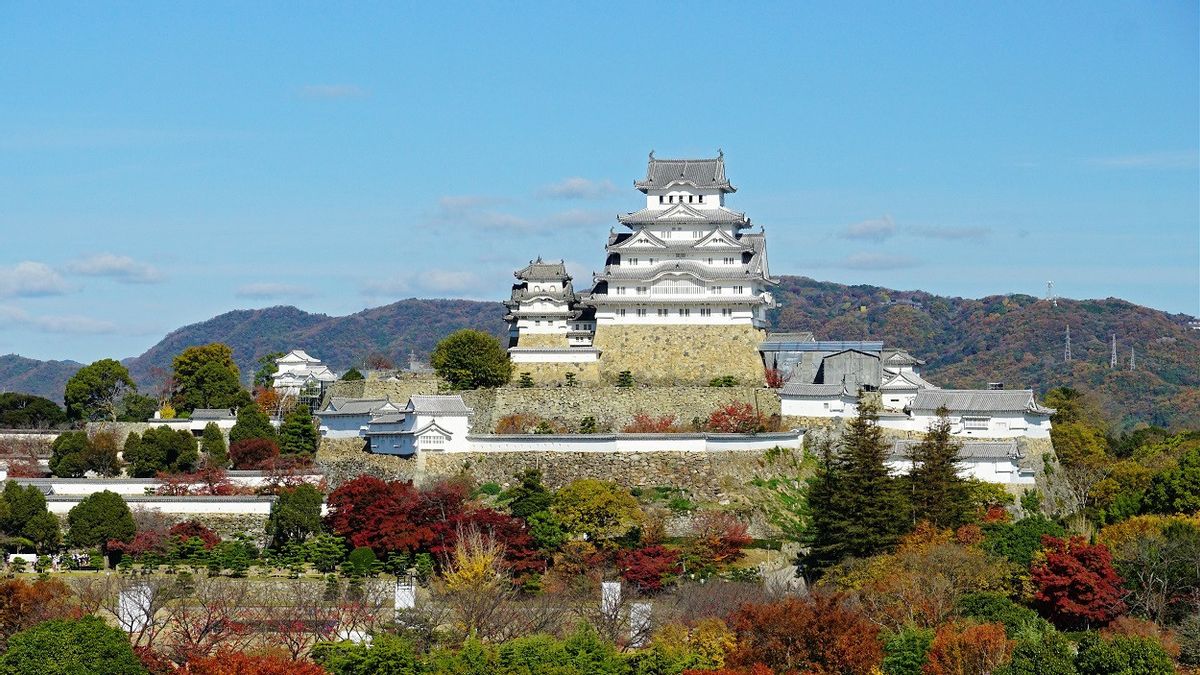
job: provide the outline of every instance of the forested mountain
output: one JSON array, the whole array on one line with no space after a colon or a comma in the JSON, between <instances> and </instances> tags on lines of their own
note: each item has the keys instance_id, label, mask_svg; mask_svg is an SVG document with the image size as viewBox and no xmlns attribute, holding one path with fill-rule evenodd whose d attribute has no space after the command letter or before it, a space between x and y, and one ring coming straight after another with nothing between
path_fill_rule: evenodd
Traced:
<instances>
[{"instance_id":1,"label":"forested mountain","mask_svg":"<svg viewBox=\"0 0 1200 675\"><path fill-rule=\"evenodd\" d=\"M873 286L850 286L785 275L776 293L781 306L770 317L777 330L811 330L821 339L880 339L928 361L924 374L943 387L980 387L989 381L1004 381L1008 387L1032 387L1040 393L1063 384L1094 393L1107 414L1127 427L1140 421L1169 426L1196 426L1200 416L1200 332L1187 329L1183 317L1113 299L1076 301L1060 298L1057 307L1032 296L1018 295L968 299L937 296L919 291L899 291ZM234 311L178 329L143 354L125 361L137 381L148 386L170 367L171 359L187 346L217 341L229 344L247 381L259 355L301 347L339 371L360 363L370 354L382 354L402 366L410 349L425 358L439 339L456 329L469 326L503 336L503 307L497 302L409 299L342 317L313 314L288 306ZM0 389L27 392L60 400L64 383L79 365L69 361L41 362L12 355L0 357ZM1063 361L1064 332L1071 325L1073 361ZM1120 365L1109 368L1111 334L1116 333ZM1129 371L1130 348L1136 352L1136 368Z\"/></svg>"}]
</instances>

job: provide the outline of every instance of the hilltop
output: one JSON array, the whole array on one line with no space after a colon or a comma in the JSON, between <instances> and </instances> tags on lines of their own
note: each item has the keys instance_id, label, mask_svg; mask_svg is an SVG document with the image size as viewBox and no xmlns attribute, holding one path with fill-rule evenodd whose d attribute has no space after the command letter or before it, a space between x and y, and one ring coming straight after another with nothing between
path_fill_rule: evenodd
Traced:
<instances>
[{"instance_id":1,"label":"hilltop","mask_svg":"<svg viewBox=\"0 0 1200 675\"><path fill-rule=\"evenodd\" d=\"M861 285L850 286L785 275L776 293L781 306L770 315L776 330L807 330L824 339L876 339L906 349L928 362L925 372L933 382L946 387L982 387L987 381L1002 381L1011 387L1032 387L1040 393L1064 384L1094 393L1105 413L1125 428L1140 422L1169 426L1195 425L1200 413L1200 332L1187 329L1184 318L1117 299L1058 301L1058 307L1032 296L1016 295L967 299ZM176 330L141 355L124 361L140 384L151 384L185 346L218 341L229 344L247 380L259 355L301 347L341 372L375 352L403 365L410 350L425 358L439 339L458 328L474 328L503 336L503 307L497 302L408 299L342 317L310 313L288 306L233 311ZM81 365L70 361L38 361L13 355L0 356L0 390L24 391L59 400L66 380ZM1116 332L1121 363L1117 369L1109 368L1109 335ZM1062 362L1065 326L1071 325L1074 361ZM1129 347L1136 349L1137 369L1128 371Z\"/></svg>"}]
</instances>

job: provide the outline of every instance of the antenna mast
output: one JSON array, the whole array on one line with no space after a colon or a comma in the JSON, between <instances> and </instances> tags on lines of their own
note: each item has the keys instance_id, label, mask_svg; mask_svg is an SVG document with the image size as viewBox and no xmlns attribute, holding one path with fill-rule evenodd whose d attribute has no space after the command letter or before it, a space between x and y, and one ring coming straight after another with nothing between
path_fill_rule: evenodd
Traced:
<instances>
[{"instance_id":1,"label":"antenna mast","mask_svg":"<svg viewBox=\"0 0 1200 675\"><path fill-rule=\"evenodd\" d=\"M1110 367L1116 369L1118 363L1115 336L1115 332L1112 336L1111 348Z\"/></svg>"},{"instance_id":2,"label":"antenna mast","mask_svg":"<svg viewBox=\"0 0 1200 675\"><path fill-rule=\"evenodd\" d=\"M1047 286L1046 299L1051 303L1053 307L1057 307L1057 301L1056 297L1054 293L1054 281L1048 281Z\"/></svg>"},{"instance_id":3,"label":"antenna mast","mask_svg":"<svg viewBox=\"0 0 1200 675\"><path fill-rule=\"evenodd\" d=\"M1064 362L1072 362L1071 340L1069 327L1069 323L1066 328L1064 355Z\"/></svg>"},{"instance_id":4,"label":"antenna mast","mask_svg":"<svg viewBox=\"0 0 1200 675\"><path fill-rule=\"evenodd\" d=\"M1129 366L1129 370L1134 371L1136 367L1135 354L1134 347L1131 346L1131 352Z\"/></svg>"}]
</instances>

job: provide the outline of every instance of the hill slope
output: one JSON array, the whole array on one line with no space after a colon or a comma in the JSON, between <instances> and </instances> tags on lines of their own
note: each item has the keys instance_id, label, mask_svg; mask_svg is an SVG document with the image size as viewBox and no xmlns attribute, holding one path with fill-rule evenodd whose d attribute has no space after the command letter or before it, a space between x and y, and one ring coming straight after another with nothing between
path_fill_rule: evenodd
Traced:
<instances>
[{"instance_id":1,"label":"hill slope","mask_svg":"<svg viewBox=\"0 0 1200 675\"><path fill-rule=\"evenodd\" d=\"M1065 384L1094 392L1105 411L1124 428L1141 421L1169 426L1197 426L1200 414L1200 332L1185 328L1183 318L1119 300L1060 300L1057 307L1031 296L992 296L980 299L942 297L919 291L899 291L873 286L850 286L785 275L776 293L781 307L771 313L772 324L779 330L808 330L825 339L881 339L890 346L904 347L928 362L924 373L935 383L947 387L981 387L988 381L1002 381L1011 387L1031 387L1040 392ZM247 380L259 355L301 347L339 371L360 363L366 355L379 352L402 364L409 350L426 357L438 340L454 330L468 326L503 336L503 309L499 302L409 299L342 317L313 314L288 306L233 311L174 331L144 354L125 361L139 383L152 384L184 347L216 341L229 343ZM60 400L64 383L79 365L69 361L41 362L11 355L0 357L0 390L25 391ZM1109 369L1109 337L1117 334L1121 367ZM1074 361L1062 362L1065 326L1071 325ZM1128 371L1129 347L1136 348L1137 369Z\"/></svg>"}]
</instances>

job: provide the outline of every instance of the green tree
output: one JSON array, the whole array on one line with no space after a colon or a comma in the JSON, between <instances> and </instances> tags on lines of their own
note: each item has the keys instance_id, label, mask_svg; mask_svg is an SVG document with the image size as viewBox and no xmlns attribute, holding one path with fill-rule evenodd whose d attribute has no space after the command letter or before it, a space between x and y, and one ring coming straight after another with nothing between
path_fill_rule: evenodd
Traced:
<instances>
[{"instance_id":1,"label":"green tree","mask_svg":"<svg viewBox=\"0 0 1200 675\"><path fill-rule=\"evenodd\" d=\"M227 467L229 462L228 448L222 432L215 422L210 422L204 427L200 443L200 451L207 459L207 466L223 468Z\"/></svg>"},{"instance_id":2,"label":"green tree","mask_svg":"<svg viewBox=\"0 0 1200 675\"><path fill-rule=\"evenodd\" d=\"M267 523L267 531L271 539L271 546L278 551L291 542L303 543L311 535L321 532L322 521L321 510L324 496L314 487L306 483L289 490L283 490L272 505Z\"/></svg>"},{"instance_id":3,"label":"green tree","mask_svg":"<svg viewBox=\"0 0 1200 675\"><path fill-rule=\"evenodd\" d=\"M363 374L356 368L352 367L342 375L340 379L343 381L355 381L364 379Z\"/></svg>"},{"instance_id":4,"label":"green tree","mask_svg":"<svg viewBox=\"0 0 1200 675\"><path fill-rule=\"evenodd\" d=\"M118 421L131 422L143 422L153 418L155 413L158 409L158 403L153 397L135 393L126 394L121 403L121 409L118 417Z\"/></svg>"},{"instance_id":5,"label":"green tree","mask_svg":"<svg viewBox=\"0 0 1200 675\"><path fill-rule=\"evenodd\" d=\"M454 389L467 389L497 387L507 383L512 375L512 367L507 352L496 338L484 332L470 329L464 329L452 333L437 344L432 354L431 363L437 374Z\"/></svg>"},{"instance_id":6,"label":"green tree","mask_svg":"<svg viewBox=\"0 0 1200 675\"><path fill-rule=\"evenodd\" d=\"M2 495L3 505L0 509L0 528L7 535L25 538L32 542L40 550L56 546L60 538L57 518L48 512L45 495L35 486L22 486L11 480L6 482Z\"/></svg>"},{"instance_id":7,"label":"green tree","mask_svg":"<svg viewBox=\"0 0 1200 675\"><path fill-rule=\"evenodd\" d=\"M1065 536L1064 528L1039 513L1024 518L1014 523L997 523L984 525L984 539L981 546L984 550L1007 559L1022 569L1028 568L1037 552L1042 550L1042 540L1043 536L1061 537Z\"/></svg>"},{"instance_id":8,"label":"green tree","mask_svg":"<svg viewBox=\"0 0 1200 675\"><path fill-rule=\"evenodd\" d=\"M147 671L135 654L126 635L120 630L110 626L96 616L86 616L80 619L47 621L15 634L10 639L7 651L0 655L0 673L7 675L145 675Z\"/></svg>"},{"instance_id":9,"label":"green tree","mask_svg":"<svg viewBox=\"0 0 1200 675\"><path fill-rule=\"evenodd\" d=\"M542 472L537 469L527 469L514 477L520 482L502 494L501 499L507 503L511 514L516 517L524 519L549 508L552 498L551 494L542 481Z\"/></svg>"},{"instance_id":10,"label":"green tree","mask_svg":"<svg viewBox=\"0 0 1200 675\"><path fill-rule=\"evenodd\" d=\"M1178 513L1192 513L1200 509L1200 448L1186 451L1175 466L1153 477L1145 498L1146 509L1151 512L1167 514Z\"/></svg>"},{"instance_id":11,"label":"green tree","mask_svg":"<svg viewBox=\"0 0 1200 675\"><path fill-rule=\"evenodd\" d=\"M64 393L67 417L73 420L97 421L102 420L116 421L120 414L122 401L127 394L136 393L137 388L126 367L113 359L102 359L80 369L67 382Z\"/></svg>"},{"instance_id":12,"label":"green tree","mask_svg":"<svg viewBox=\"0 0 1200 675\"><path fill-rule=\"evenodd\" d=\"M893 635L886 643L884 649L885 655L882 664L882 671L887 675L922 675L928 652L934 637L934 630L911 627L902 630Z\"/></svg>"},{"instance_id":13,"label":"green tree","mask_svg":"<svg viewBox=\"0 0 1200 675\"><path fill-rule=\"evenodd\" d=\"M67 544L75 548L88 548L98 546L105 550L109 541L129 542L137 530L131 512L123 498L117 494L106 490L88 495L68 512L68 523Z\"/></svg>"},{"instance_id":14,"label":"green tree","mask_svg":"<svg viewBox=\"0 0 1200 675\"><path fill-rule=\"evenodd\" d=\"M236 421L229 434L229 443L232 444L238 441L258 438L276 441L277 437L275 429L272 425L270 419L257 405L252 403L241 407L238 411Z\"/></svg>"},{"instance_id":15,"label":"green tree","mask_svg":"<svg viewBox=\"0 0 1200 675\"><path fill-rule=\"evenodd\" d=\"M67 418L65 411L53 401L42 397L20 393L0 393L0 427L20 429L42 429L56 427L66 422Z\"/></svg>"},{"instance_id":16,"label":"green tree","mask_svg":"<svg viewBox=\"0 0 1200 675\"><path fill-rule=\"evenodd\" d=\"M127 438L124 453L131 475L144 478L152 477L159 472L174 473L191 471L195 469L199 461L199 452L195 437L186 430L173 430L165 426L148 429L139 439L133 433Z\"/></svg>"},{"instance_id":17,"label":"green tree","mask_svg":"<svg viewBox=\"0 0 1200 675\"><path fill-rule=\"evenodd\" d=\"M1093 633L1088 633L1081 639L1075 661L1076 670L1081 675L1167 675L1175 672L1171 658L1159 643L1150 638L1138 636L1115 636L1110 640L1105 640Z\"/></svg>"},{"instance_id":18,"label":"green tree","mask_svg":"<svg viewBox=\"0 0 1200 675\"><path fill-rule=\"evenodd\" d=\"M240 387L240 372L233 359L231 347L220 343L213 343L206 345L189 347L173 359L173 371L175 386L172 398L176 410L189 411L199 408L234 408L249 402L251 397Z\"/></svg>"},{"instance_id":19,"label":"green tree","mask_svg":"<svg viewBox=\"0 0 1200 675\"><path fill-rule=\"evenodd\" d=\"M555 494L551 502L550 510L565 530L572 533L585 534L593 541L623 536L643 521L643 513L635 498L628 492L615 483L589 479L580 479L566 485Z\"/></svg>"},{"instance_id":20,"label":"green tree","mask_svg":"<svg viewBox=\"0 0 1200 675\"><path fill-rule=\"evenodd\" d=\"M324 573L329 573L335 571L346 555L346 547L343 539L329 534L318 532L309 537L303 544L304 557L317 571Z\"/></svg>"},{"instance_id":21,"label":"green tree","mask_svg":"<svg viewBox=\"0 0 1200 675\"><path fill-rule=\"evenodd\" d=\"M257 368L254 375L252 386L256 389L269 387L273 385L273 376L278 368L276 360L286 355L285 352L277 351L273 351L258 358L256 362Z\"/></svg>"},{"instance_id":22,"label":"green tree","mask_svg":"<svg viewBox=\"0 0 1200 675\"><path fill-rule=\"evenodd\" d=\"M409 641L401 637L382 633L373 637L370 646L347 641L336 643L324 643L314 646L311 658L334 675L366 675L387 674L404 675L425 672L420 658Z\"/></svg>"},{"instance_id":23,"label":"green tree","mask_svg":"<svg viewBox=\"0 0 1200 675\"><path fill-rule=\"evenodd\" d=\"M302 455L312 455L316 453L320 438L314 419L308 406L302 404L294 406L288 413L283 422L279 431L279 445L281 454Z\"/></svg>"},{"instance_id":24,"label":"green tree","mask_svg":"<svg viewBox=\"0 0 1200 675\"><path fill-rule=\"evenodd\" d=\"M897 480L891 476L886 462L892 445L884 437L877 423L878 407L872 400L860 397L859 414L848 423L836 451L830 445L821 450L816 475L810 480L806 509L809 521L804 538L808 551L800 555L798 568L811 577L847 557L863 558L889 550L907 528L909 521L906 504Z\"/></svg>"},{"instance_id":25,"label":"green tree","mask_svg":"<svg viewBox=\"0 0 1200 675\"><path fill-rule=\"evenodd\" d=\"M951 425L945 407L937 410L938 418L930 428L921 443L913 446L911 459L914 466L905 480L909 487L909 499L913 515L913 522L927 521L940 528L954 528L971 521L974 509L969 482L960 475L959 452L962 446L951 437Z\"/></svg>"},{"instance_id":26,"label":"green tree","mask_svg":"<svg viewBox=\"0 0 1200 675\"><path fill-rule=\"evenodd\" d=\"M51 446L51 456L49 460L49 468L53 476L77 478L83 476L87 470L86 454L90 445L85 431L69 431L61 434L54 440Z\"/></svg>"},{"instance_id":27,"label":"green tree","mask_svg":"<svg viewBox=\"0 0 1200 675\"><path fill-rule=\"evenodd\" d=\"M1010 664L1000 671L1006 675L1077 675L1074 662L1075 652L1071 644L1061 633L1052 631L1042 634L1035 634L1018 641L1013 653Z\"/></svg>"}]
</instances>

